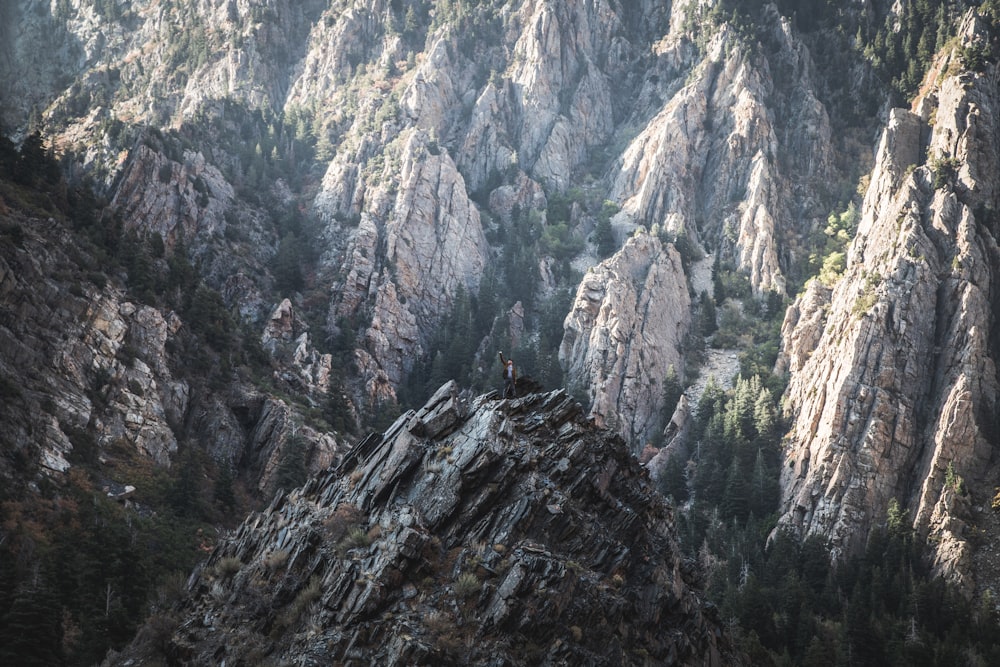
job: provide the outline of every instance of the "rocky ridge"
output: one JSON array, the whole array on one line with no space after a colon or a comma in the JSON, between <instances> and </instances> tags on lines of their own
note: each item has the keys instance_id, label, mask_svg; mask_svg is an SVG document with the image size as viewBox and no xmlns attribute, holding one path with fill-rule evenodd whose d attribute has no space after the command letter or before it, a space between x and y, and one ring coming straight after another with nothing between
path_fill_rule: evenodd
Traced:
<instances>
[{"instance_id":1,"label":"rocky ridge","mask_svg":"<svg viewBox=\"0 0 1000 667\"><path fill-rule=\"evenodd\" d=\"M137 665L155 659L157 651L183 663L283 661L293 656L297 664L629 664L740 665L746 660L732 649L717 617L692 588L697 578L693 565L679 558L670 510L621 441L585 420L581 407L561 390L500 401L494 393L472 398L448 382L421 410L404 414L384 434L373 434L353 448L336 469L327 470L290 494L282 494L223 541L188 582L189 595L140 633L134 645L107 660L107 665Z\"/></svg>"},{"instance_id":2,"label":"rocky ridge","mask_svg":"<svg viewBox=\"0 0 1000 667\"><path fill-rule=\"evenodd\" d=\"M782 474L783 523L803 533L828 536L837 553L858 553L871 529L885 522L890 506L896 504L931 548L938 572L959 584L969 594L988 583L988 576L977 583L971 564L976 552L976 534L992 523L988 515L996 479L997 389L995 321L998 287L997 211L1000 207L996 145L998 133L995 110L1000 102L995 64L973 73L961 66L958 47L944 54L928 77L929 85L912 110L894 109L881 139L856 238L850 246L846 271L831 291L811 288L788 313L784 359L792 373L785 401L792 421ZM986 31L971 17L963 28L963 46L985 38Z\"/></svg>"}]
</instances>

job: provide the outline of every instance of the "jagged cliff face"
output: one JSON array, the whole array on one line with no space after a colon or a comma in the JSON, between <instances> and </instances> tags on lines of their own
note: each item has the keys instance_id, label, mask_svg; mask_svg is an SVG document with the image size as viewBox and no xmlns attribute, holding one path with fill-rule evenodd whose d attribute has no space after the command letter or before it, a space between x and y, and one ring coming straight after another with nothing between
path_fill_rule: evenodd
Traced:
<instances>
[{"instance_id":1,"label":"jagged cliff face","mask_svg":"<svg viewBox=\"0 0 1000 667\"><path fill-rule=\"evenodd\" d=\"M356 343L352 392L359 407L393 400L461 289L473 295L485 270L495 265L498 252L486 239L509 223L513 210L545 220L548 195L585 185L590 199L612 201L622 211L615 221L620 240L639 224L679 234L747 272L756 291L785 290L790 266L803 259L803 239L827 212L815 198L815 186L833 181L833 146L810 55L788 24L775 13L767 14L766 49L755 49L727 24L707 19L715 3L629 3L497 2L460 10L453 4L318 2L133 3L124 7L83 1L33 9L25 2L6 5L10 38L1 70L7 123L20 128L34 109L81 168L105 186L128 227L162 236L169 250L180 239L203 273L243 315L261 327L281 300L268 273L283 233L273 221L289 208L307 210L326 226L321 238L308 240L320 257L308 287L322 292L328 304L324 330L310 332L314 341L330 340L349 328ZM621 402L595 390L595 411L622 410L622 435L647 438L657 399ZM316 137L315 158L310 173L292 188L280 178L260 188L250 182L269 165L300 159L303 132ZM675 327L644 332L651 350L673 346L684 325L675 317ZM574 235L583 240L595 224L591 213L574 217ZM270 119L279 114L294 125L284 136ZM617 372L612 359L589 377L609 377ZM37 47L54 42L60 46L41 58ZM164 139L138 126L172 132ZM18 88L27 79L36 80L31 92ZM261 206L260 194L280 204ZM542 276L552 260L541 257ZM595 263L584 254L580 267Z\"/></svg>"},{"instance_id":2,"label":"jagged cliff face","mask_svg":"<svg viewBox=\"0 0 1000 667\"><path fill-rule=\"evenodd\" d=\"M83 432L93 420L99 422L100 443L108 447L125 442L158 463L167 464L178 446L169 423L180 423L191 401L189 384L172 376L163 345L181 324L152 309L126 301L121 291L98 289L74 261L78 252L66 230L54 220L20 219L21 239L6 238L0 258L0 288L5 306L3 331L3 370L8 386L5 404L5 441L17 447L26 461L38 457L50 471L66 472L71 467L66 457L74 448L67 434ZM67 287L71 279L76 288L71 292ZM45 429L40 437L34 437L38 428Z\"/></svg>"},{"instance_id":3,"label":"jagged cliff face","mask_svg":"<svg viewBox=\"0 0 1000 667\"><path fill-rule=\"evenodd\" d=\"M785 292L790 261L796 258L796 248L818 214L811 193L833 176L833 148L826 111L817 98L811 57L785 20L775 13L766 18L769 58L746 46L728 25L700 38L707 42L702 52L691 42L692 18L710 6L694 10L692 4L676 3L670 29L654 47L654 54L645 85L638 94L639 112L647 116L639 133L623 152L612 175L610 194L635 221L685 233L746 271L755 290Z\"/></svg>"},{"instance_id":4,"label":"jagged cliff face","mask_svg":"<svg viewBox=\"0 0 1000 667\"><path fill-rule=\"evenodd\" d=\"M990 509L997 471L994 451L997 435L996 321L998 248L996 244L998 199L997 106L1000 101L995 65L978 74L963 71L958 48L945 54L927 79L931 82L911 110L894 109L880 143L857 234L849 252L846 273L830 292L815 288L790 312L785 340L792 375L786 398L792 421L782 478L784 522L805 534L826 534L841 552L857 552L872 527L883 524L891 502L896 502L931 547L939 570L969 591L995 573L995 567L973 568L973 533L994 530ZM985 34L974 20L965 25L962 44L971 45Z\"/></svg>"},{"instance_id":5,"label":"jagged cliff face","mask_svg":"<svg viewBox=\"0 0 1000 667\"><path fill-rule=\"evenodd\" d=\"M662 401L660 382L670 367L682 368L681 346L690 324L690 300L679 253L650 234L639 234L629 239L621 251L592 269L584 276L564 325L566 332L560 348L560 361L567 369L568 386L584 388L589 392L591 414L601 422L626 435L629 442L647 442L664 423L658 412Z\"/></svg>"},{"instance_id":6,"label":"jagged cliff face","mask_svg":"<svg viewBox=\"0 0 1000 667\"><path fill-rule=\"evenodd\" d=\"M403 415L387 432L366 438L341 464L252 516L217 548L188 584L189 593L173 609L164 609L131 646L105 663L127 665L162 657L194 663L307 660L312 664L619 664L738 665L746 663L721 634L720 619L692 592L689 566L679 558L670 510L621 441L584 419L580 406L560 390L501 402L495 393L472 399L449 382L421 410Z\"/></svg>"}]
</instances>

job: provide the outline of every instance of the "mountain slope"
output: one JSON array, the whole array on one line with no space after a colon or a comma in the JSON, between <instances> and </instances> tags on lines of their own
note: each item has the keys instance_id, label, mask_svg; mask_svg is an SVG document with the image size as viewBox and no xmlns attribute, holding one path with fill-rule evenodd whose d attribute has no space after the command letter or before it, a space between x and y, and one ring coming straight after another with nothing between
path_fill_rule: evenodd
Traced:
<instances>
[{"instance_id":1,"label":"mountain slope","mask_svg":"<svg viewBox=\"0 0 1000 667\"><path fill-rule=\"evenodd\" d=\"M811 235L854 178L837 170L859 151L852 128L835 135L821 98L828 81L789 19L756 2L727 18L731 3L658 3L448 2L309 3L291 8L278 3L113 3L84 1L32 12L22 3L7 8L17 29L5 81L8 125L24 127L32 104L66 155L104 190L130 230L162 237L168 251L180 240L203 276L258 327L286 296L310 327L311 344L341 355L359 371L344 378L355 411L362 415L431 388L421 374L443 350L433 334L466 294L496 303L493 312L478 314L471 348L485 353L459 361L468 380L482 387L495 350L513 347L502 314L520 300L530 322L523 357L553 360L560 345L536 323L561 304L558 294L578 287L576 273L595 264L593 235L608 204L615 210L613 250L641 225L694 252L712 251L726 270L746 274L757 296L802 281ZM600 417L621 414L622 432L638 450L661 425L647 419L660 410L657 392L642 406L598 390L593 404ZM16 95L27 61L68 71L78 83L36 73L39 85L29 98ZM32 37L43 33L65 45L52 55L38 53ZM662 333L665 339L683 338L681 327ZM613 364L594 372L613 375Z\"/></svg>"}]
</instances>

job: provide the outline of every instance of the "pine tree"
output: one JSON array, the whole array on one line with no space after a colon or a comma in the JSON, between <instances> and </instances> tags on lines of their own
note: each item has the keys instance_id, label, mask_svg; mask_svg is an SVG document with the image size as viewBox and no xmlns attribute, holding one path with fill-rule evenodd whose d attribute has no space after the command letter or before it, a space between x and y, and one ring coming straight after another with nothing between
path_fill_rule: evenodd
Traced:
<instances>
[{"instance_id":1,"label":"pine tree","mask_svg":"<svg viewBox=\"0 0 1000 667\"><path fill-rule=\"evenodd\" d=\"M16 180L24 185L31 185L41 183L56 184L59 180L59 173L57 165L48 152L40 131L36 130L25 138L20 148L18 164L15 174Z\"/></svg>"},{"instance_id":2,"label":"pine tree","mask_svg":"<svg viewBox=\"0 0 1000 667\"><path fill-rule=\"evenodd\" d=\"M172 481L168 494L168 502L178 517L195 518L200 516L202 508L199 479L202 473L197 461L196 453L193 446L188 445L181 451L175 468L177 477Z\"/></svg>"},{"instance_id":3,"label":"pine tree","mask_svg":"<svg viewBox=\"0 0 1000 667\"><path fill-rule=\"evenodd\" d=\"M596 246L597 253L600 258L606 258L612 255L616 251L616 246L613 229L610 220L610 216L599 216L592 238Z\"/></svg>"},{"instance_id":4,"label":"pine tree","mask_svg":"<svg viewBox=\"0 0 1000 667\"><path fill-rule=\"evenodd\" d=\"M38 581L19 591L12 604L0 623L0 664L28 667L51 667L66 664L62 649L63 632L62 613L52 591L39 575Z\"/></svg>"},{"instance_id":5,"label":"pine tree","mask_svg":"<svg viewBox=\"0 0 1000 667\"><path fill-rule=\"evenodd\" d=\"M761 388L754 403L753 414L753 423L758 437L765 439L770 438L773 434L776 424L776 412L773 400L769 391L765 388Z\"/></svg>"},{"instance_id":6,"label":"pine tree","mask_svg":"<svg viewBox=\"0 0 1000 667\"><path fill-rule=\"evenodd\" d=\"M709 295L707 291L703 290L699 298L698 321L698 328L700 335L708 337L718 329L718 319L716 306L714 301Z\"/></svg>"},{"instance_id":7,"label":"pine tree","mask_svg":"<svg viewBox=\"0 0 1000 667\"><path fill-rule=\"evenodd\" d=\"M750 509L757 517L765 517L777 509L778 499L778 485L776 479L776 471L770 470L765 461L762 450L758 449L751 475L749 498Z\"/></svg>"},{"instance_id":8,"label":"pine tree","mask_svg":"<svg viewBox=\"0 0 1000 667\"><path fill-rule=\"evenodd\" d=\"M725 488L720 507L723 518L733 518L742 523L747 519L750 511L750 489L738 458L734 457L726 474Z\"/></svg>"},{"instance_id":9,"label":"pine tree","mask_svg":"<svg viewBox=\"0 0 1000 667\"><path fill-rule=\"evenodd\" d=\"M301 290L305 284L302 269L302 261L303 249L298 237L291 232L282 237L272 263L276 289L281 293L290 294Z\"/></svg>"},{"instance_id":10,"label":"pine tree","mask_svg":"<svg viewBox=\"0 0 1000 667\"><path fill-rule=\"evenodd\" d=\"M674 365L670 365L667 370L662 383L662 403L663 401L662 415L664 419L664 424L668 424L683 393L683 387Z\"/></svg>"},{"instance_id":11,"label":"pine tree","mask_svg":"<svg viewBox=\"0 0 1000 667\"><path fill-rule=\"evenodd\" d=\"M225 464L220 466L220 470L214 486L214 497L217 503L226 511L232 511L235 507L236 503L236 499L234 491L233 476L229 466Z\"/></svg>"},{"instance_id":12,"label":"pine tree","mask_svg":"<svg viewBox=\"0 0 1000 667\"><path fill-rule=\"evenodd\" d=\"M340 377L334 377L329 383L326 416L331 428L336 431L343 433L355 433L356 425L353 418L343 382Z\"/></svg>"},{"instance_id":13,"label":"pine tree","mask_svg":"<svg viewBox=\"0 0 1000 667\"><path fill-rule=\"evenodd\" d=\"M280 458L273 482L275 490L281 489L287 492L299 487L307 480L306 457L306 447L304 442L298 434L292 434L287 439L279 454Z\"/></svg>"},{"instance_id":14,"label":"pine tree","mask_svg":"<svg viewBox=\"0 0 1000 667\"><path fill-rule=\"evenodd\" d=\"M677 504L683 504L689 499L690 495L688 488L684 462L681 456L674 454L668 458L660 479L660 485L662 493L668 497L672 497Z\"/></svg>"}]
</instances>

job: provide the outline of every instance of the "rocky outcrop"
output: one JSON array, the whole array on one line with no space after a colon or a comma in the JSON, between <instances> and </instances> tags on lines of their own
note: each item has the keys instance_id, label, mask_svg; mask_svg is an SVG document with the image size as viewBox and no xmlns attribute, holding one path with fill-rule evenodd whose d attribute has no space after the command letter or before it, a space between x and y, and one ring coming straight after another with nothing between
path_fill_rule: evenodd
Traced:
<instances>
[{"instance_id":1,"label":"rocky outcrop","mask_svg":"<svg viewBox=\"0 0 1000 667\"><path fill-rule=\"evenodd\" d=\"M993 451L996 445L998 384L994 313L999 290L995 215L1000 187L995 146L1000 132L995 114L987 113L1000 102L1000 91L992 65L979 75L953 67L910 111L894 110L880 144L857 235L849 250L847 270L826 301L814 292L800 303L797 323L788 336L797 343L788 356L792 373L785 401L792 420L782 477L783 522L806 534L826 535L838 553L858 553L871 529L885 522L889 505L896 502L931 547L937 570L972 593L973 534L989 523L983 512L993 495L997 470ZM970 21L963 36L968 43L985 35Z\"/></svg>"},{"instance_id":2,"label":"rocky outcrop","mask_svg":"<svg viewBox=\"0 0 1000 667\"><path fill-rule=\"evenodd\" d=\"M145 234L159 234L168 250L172 250L179 239L192 241L199 235L221 234L223 226L223 211L231 205L234 194L232 187L213 166L207 165L203 156L197 153L188 153L180 163L172 161L144 144L139 144L132 152L126 169L116 190L112 206L121 213L127 223Z\"/></svg>"},{"instance_id":3,"label":"rocky outcrop","mask_svg":"<svg viewBox=\"0 0 1000 667\"><path fill-rule=\"evenodd\" d=\"M615 255L592 269L584 276L564 325L565 333L559 349L559 359L565 370L568 386L581 388L589 394L591 415L626 438L636 452L665 424L661 415L662 397L661 382L670 367L681 368L681 345L690 325L690 298L679 254L672 245L662 243L656 236L640 231Z\"/></svg>"},{"instance_id":4,"label":"rocky outcrop","mask_svg":"<svg viewBox=\"0 0 1000 667\"><path fill-rule=\"evenodd\" d=\"M265 326L261 341L262 346L273 356L281 358L287 362L276 372L281 380L303 393L311 395L325 394L330 386L330 376L332 369L332 355L328 353L321 354L311 345L308 325L298 316L289 299L284 299L274 310Z\"/></svg>"},{"instance_id":5,"label":"rocky outcrop","mask_svg":"<svg viewBox=\"0 0 1000 667\"><path fill-rule=\"evenodd\" d=\"M108 658L107 665L131 665L164 655L189 663L303 659L318 664L614 664L741 665L747 660L734 650L715 611L707 608L695 589L696 566L679 558L670 509L651 488L647 476L620 441L586 421L578 404L560 391L501 401L491 394L471 399L449 382L420 411L404 414L384 434L374 434L356 446L338 467L316 476L300 489L276 497L267 510L253 515L221 543L188 582L188 594L125 650Z\"/></svg>"},{"instance_id":6,"label":"rocky outcrop","mask_svg":"<svg viewBox=\"0 0 1000 667\"><path fill-rule=\"evenodd\" d=\"M818 280L811 280L803 291L786 311L781 330L781 349L776 362L774 371L775 375L784 376L800 372L809 357L816 348L823 333L830 297L830 289Z\"/></svg>"},{"instance_id":7,"label":"rocky outcrop","mask_svg":"<svg viewBox=\"0 0 1000 667\"><path fill-rule=\"evenodd\" d=\"M5 451L20 451L26 460L40 460L51 472L67 472L72 456L94 456L98 452L74 452L74 438L92 427L100 447L130 447L165 465L178 446L172 426L179 423L189 404L189 385L171 373L164 348L166 340L181 324L175 316L129 302L119 288L102 288L108 279L88 262L76 246L71 233L54 219L42 220L11 214L2 221L7 234L16 234L17 241L0 243L0 300L3 304L3 320L0 326L0 367L7 390L4 402Z\"/></svg>"}]
</instances>

